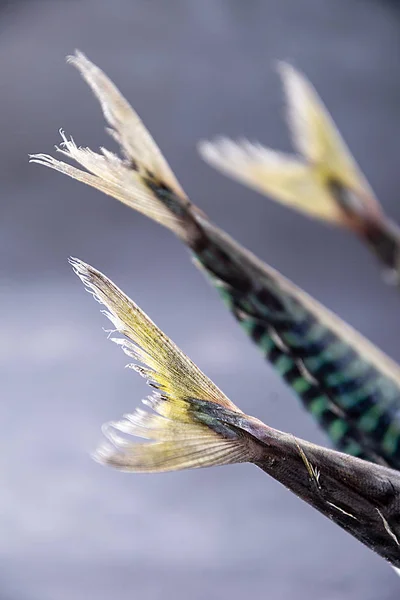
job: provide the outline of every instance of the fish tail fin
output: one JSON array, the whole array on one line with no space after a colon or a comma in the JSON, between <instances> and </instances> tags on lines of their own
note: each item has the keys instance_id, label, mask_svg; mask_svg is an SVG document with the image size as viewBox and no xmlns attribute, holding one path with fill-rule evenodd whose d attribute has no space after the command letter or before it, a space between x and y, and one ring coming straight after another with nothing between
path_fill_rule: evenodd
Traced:
<instances>
[{"instance_id":1,"label":"fish tail fin","mask_svg":"<svg viewBox=\"0 0 400 600\"><path fill-rule=\"evenodd\" d=\"M226 175L255 190L270 197L280 203L319 219L336 223L342 222L342 214L330 197L328 191L324 186L322 181L311 167L294 156L273 150L262 145L245 139L234 141L224 137L220 137L211 142L205 141L199 143L198 148L201 156L209 164Z\"/></svg>"},{"instance_id":2,"label":"fish tail fin","mask_svg":"<svg viewBox=\"0 0 400 600\"><path fill-rule=\"evenodd\" d=\"M365 221L381 219L382 210L365 178L355 162L327 110L313 87L304 75L286 63L279 63L278 68L282 79L287 101L288 123L298 155L287 155L246 140L233 141L220 137L212 142L200 142L199 152L206 161L229 176L274 199L312 217L357 230L362 230Z\"/></svg>"},{"instance_id":3,"label":"fish tail fin","mask_svg":"<svg viewBox=\"0 0 400 600\"><path fill-rule=\"evenodd\" d=\"M134 413L125 415L123 419L105 424L102 430L108 441L102 443L92 455L93 459L101 464L109 466L121 471L149 473L164 472L224 465L250 461L250 457L247 447L239 434L235 435L229 427L224 427L225 433L218 433L193 420L192 424L187 423L183 424L173 420L168 420L155 414L137 409ZM143 437L152 441L145 443L133 443L129 437ZM121 432L126 435L122 437Z\"/></svg>"},{"instance_id":4,"label":"fish tail fin","mask_svg":"<svg viewBox=\"0 0 400 600\"><path fill-rule=\"evenodd\" d=\"M109 126L107 132L119 143L122 158L102 147L99 154L87 148L78 147L72 138L68 139L61 130L62 144L55 150L82 166L83 170L45 154L35 154L30 156L30 161L49 167L100 190L170 229L179 237L186 240L194 226L194 220L190 216L190 202L157 145L140 118L110 79L78 50L73 57L68 57L68 62L77 68L99 101L105 118Z\"/></svg>"},{"instance_id":5,"label":"fish tail fin","mask_svg":"<svg viewBox=\"0 0 400 600\"><path fill-rule=\"evenodd\" d=\"M143 376L155 392L142 402L153 412L138 409L117 421L106 424L102 429L107 441L100 446L93 457L98 461L124 471L139 472L159 472L219 465L249 461L252 457L248 442L240 431L219 421L217 416L210 415L203 417L195 399L199 399L207 405L224 407L238 416L243 414L149 318L145 313L104 275L92 267L77 259L69 259L75 272L95 298L106 307L105 315L111 320L116 332L123 336L111 338L130 357L137 361L129 366ZM132 436L148 439L150 443L133 443Z\"/></svg>"}]
</instances>

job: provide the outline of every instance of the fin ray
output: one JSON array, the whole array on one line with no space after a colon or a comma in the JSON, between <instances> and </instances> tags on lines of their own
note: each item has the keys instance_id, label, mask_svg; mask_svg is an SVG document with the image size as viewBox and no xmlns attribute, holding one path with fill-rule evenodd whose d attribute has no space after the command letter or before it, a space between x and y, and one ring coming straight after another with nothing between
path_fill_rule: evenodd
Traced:
<instances>
[{"instance_id":1,"label":"fin ray","mask_svg":"<svg viewBox=\"0 0 400 600\"><path fill-rule=\"evenodd\" d=\"M327 190L322 181L309 165L294 157L276 152L257 143L252 143L246 140L235 142L225 138L220 138L212 142L201 142L198 147L200 154L205 161L225 174L259 192L268 195L284 204L320 219L335 222L342 221L342 211Z\"/></svg>"},{"instance_id":2,"label":"fin ray","mask_svg":"<svg viewBox=\"0 0 400 600\"><path fill-rule=\"evenodd\" d=\"M191 401L197 398L226 408L237 413L243 414L148 317L143 311L106 277L94 268L77 259L69 259L74 271L97 300L106 306L105 314L112 322L116 330L127 339L113 338L127 354L143 363L146 367L136 367L157 390L145 403L157 413L138 410L119 421L106 424L103 428L103 432L108 441L100 446L95 455L96 460L126 471L150 472L202 467L248 460L249 452L238 434L225 437L197 419ZM134 443L119 433L153 440L149 443Z\"/></svg>"},{"instance_id":3,"label":"fin ray","mask_svg":"<svg viewBox=\"0 0 400 600\"><path fill-rule=\"evenodd\" d=\"M100 103L105 118L111 127L111 134L121 146L127 158L136 162L142 175L145 170L166 183L180 197L185 198L184 192L157 145L140 118L114 84L105 74L102 70L93 63L80 51L76 51L75 55L68 57L67 61L78 70Z\"/></svg>"},{"instance_id":4,"label":"fin ray","mask_svg":"<svg viewBox=\"0 0 400 600\"><path fill-rule=\"evenodd\" d=\"M187 234L184 222L190 203L179 183L157 145L139 117L109 78L80 52L67 60L75 66L88 84L99 101L105 118L111 127L108 131L120 146L123 158L101 147L101 154L94 152L87 148L79 147L61 131L62 141L61 147L56 147L57 151L81 165L85 170L79 169L45 154L30 154L30 161L53 169L97 189L129 206L170 229L178 236L185 239Z\"/></svg>"},{"instance_id":5,"label":"fin ray","mask_svg":"<svg viewBox=\"0 0 400 600\"><path fill-rule=\"evenodd\" d=\"M274 199L312 217L331 222L341 226L363 231L367 220L382 221L382 210L373 192L346 145L318 94L306 77L288 64L281 62L279 66L287 101L288 122L294 143L301 156L287 156L264 147L260 144L240 140L236 142L224 138L199 144L199 152L207 162L227 175L262 193L270 195Z\"/></svg>"}]
</instances>

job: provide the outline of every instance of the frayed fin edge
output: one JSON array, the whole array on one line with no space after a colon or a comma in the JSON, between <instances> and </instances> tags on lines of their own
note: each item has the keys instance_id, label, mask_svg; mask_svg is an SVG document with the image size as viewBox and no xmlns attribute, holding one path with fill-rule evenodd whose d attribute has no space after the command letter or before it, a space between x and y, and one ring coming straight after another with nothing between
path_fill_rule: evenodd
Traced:
<instances>
[{"instance_id":1,"label":"frayed fin edge","mask_svg":"<svg viewBox=\"0 0 400 600\"><path fill-rule=\"evenodd\" d=\"M66 60L74 65L88 84L99 101L105 118L111 127L108 131L120 146L123 159L103 148L100 154L83 147L77 147L72 138L68 140L61 131L63 140L60 148L55 149L80 164L86 171L75 168L46 154L30 154L30 161L53 169L100 190L170 229L185 242L190 234L187 230L189 220L193 227L194 219L189 216L190 202L157 145L139 117L109 78L78 50L75 55Z\"/></svg>"},{"instance_id":2,"label":"frayed fin edge","mask_svg":"<svg viewBox=\"0 0 400 600\"><path fill-rule=\"evenodd\" d=\"M82 170L46 154L36 154L30 155L30 162L51 168L85 184L97 189L134 209L171 230L180 237L184 237L184 230L181 219L163 204L157 196L156 189L150 187L148 181L117 156L102 148L102 154L95 153L88 148L78 147L72 138L68 139L61 129L62 142L60 147L56 147L56 151L75 161L88 171Z\"/></svg>"},{"instance_id":3,"label":"frayed fin edge","mask_svg":"<svg viewBox=\"0 0 400 600\"><path fill-rule=\"evenodd\" d=\"M104 117L112 128L109 132L121 147L127 159L136 163L140 174L150 173L157 179L163 183L182 199L186 199L186 195L154 140L136 112L107 75L81 52L77 49L74 55L67 57L67 62L75 67L89 86L101 105Z\"/></svg>"},{"instance_id":4,"label":"frayed fin edge","mask_svg":"<svg viewBox=\"0 0 400 600\"><path fill-rule=\"evenodd\" d=\"M204 404L228 408L236 414L243 414L235 406L128 297L99 271L77 259L70 259L70 263L88 291L106 307L105 315L111 320L116 331L127 338L112 338L128 355L147 366L133 364L133 368L146 378L149 384L159 390L143 402L156 414L138 409L131 415L127 415L120 421L109 423L103 426L103 433L107 439L106 444L101 444L94 456L97 461L125 471L138 472L152 472L204 467L247 461L250 457L246 444L239 435L227 429L224 424L202 422L193 398L201 398ZM151 440L150 443L138 444L131 442L131 435Z\"/></svg>"}]
</instances>

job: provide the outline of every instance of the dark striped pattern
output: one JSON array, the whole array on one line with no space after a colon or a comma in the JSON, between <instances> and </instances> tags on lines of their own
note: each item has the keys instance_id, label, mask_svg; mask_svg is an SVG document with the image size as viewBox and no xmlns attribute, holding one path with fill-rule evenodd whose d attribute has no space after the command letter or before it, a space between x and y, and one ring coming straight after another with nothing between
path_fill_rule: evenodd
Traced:
<instances>
[{"instance_id":1,"label":"dark striped pattern","mask_svg":"<svg viewBox=\"0 0 400 600\"><path fill-rule=\"evenodd\" d=\"M353 455L400 469L400 389L394 382L360 357L356 351L318 321L315 315L296 299L284 292L272 278L264 277L264 282L245 271L226 253L209 245L206 252L198 257L224 301L246 332L262 351L268 361L300 398L307 409L327 433L337 449Z\"/></svg>"}]
</instances>

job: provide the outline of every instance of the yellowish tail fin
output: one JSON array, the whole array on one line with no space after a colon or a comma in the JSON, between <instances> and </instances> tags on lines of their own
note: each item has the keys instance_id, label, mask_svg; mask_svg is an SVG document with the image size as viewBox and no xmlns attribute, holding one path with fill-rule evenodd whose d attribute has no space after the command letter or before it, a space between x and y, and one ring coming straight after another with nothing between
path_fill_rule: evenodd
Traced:
<instances>
[{"instance_id":1,"label":"yellowish tail fin","mask_svg":"<svg viewBox=\"0 0 400 600\"><path fill-rule=\"evenodd\" d=\"M102 147L99 154L87 148L79 147L61 131L62 142L60 147L56 147L57 151L80 165L84 170L80 169L46 154L32 154L30 160L53 169L98 189L171 229L174 233L185 240L189 229L187 221L192 222L188 214L189 201L183 190L155 142L136 113L109 78L79 51L67 60L76 67L90 87L100 103L106 120L110 126L107 130L120 146L122 158Z\"/></svg>"},{"instance_id":2,"label":"yellowish tail fin","mask_svg":"<svg viewBox=\"0 0 400 600\"><path fill-rule=\"evenodd\" d=\"M104 314L110 319L117 333L124 337L112 338L127 355L143 365L133 364L129 366L140 373L156 391L143 402L155 412L151 413L138 408L133 414L126 414L123 419L103 426L103 431L108 441L100 446L95 455L95 459L124 471L143 472L156 472L212 466L251 460L249 448L240 433L219 422L211 428L204 424L204 418L196 418L196 399L226 408L240 415L240 411L197 367L143 312L136 304L99 271L77 259L70 259L71 265L86 287L107 309ZM134 443L130 435L152 440L148 443Z\"/></svg>"},{"instance_id":3,"label":"yellowish tail fin","mask_svg":"<svg viewBox=\"0 0 400 600\"><path fill-rule=\"evenodd\" d=\"M288 121L295 146L301 156L286 155L245 140L236 142L223 138L210 142L202 142L199 146L200 154L208 163L235 179L280 202L316 218L344 226L360 229L363 219L378 218L381 213L380 207L370 187L356 164L316 91L303 75L287 64L280 63L279 68L287 98L288 110Z\"/></svg>"}]
</instances>

